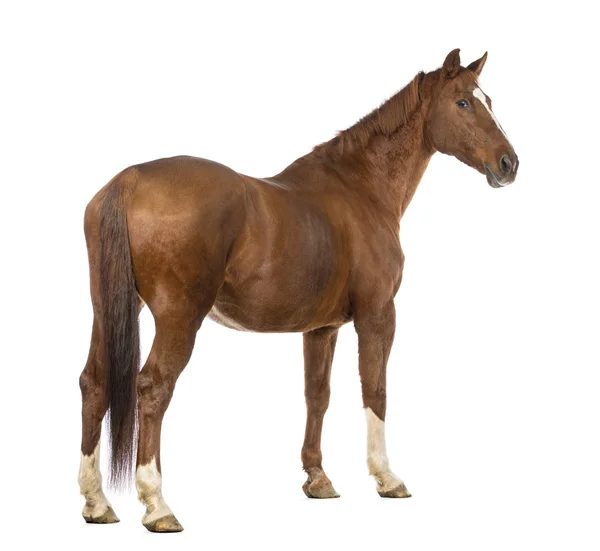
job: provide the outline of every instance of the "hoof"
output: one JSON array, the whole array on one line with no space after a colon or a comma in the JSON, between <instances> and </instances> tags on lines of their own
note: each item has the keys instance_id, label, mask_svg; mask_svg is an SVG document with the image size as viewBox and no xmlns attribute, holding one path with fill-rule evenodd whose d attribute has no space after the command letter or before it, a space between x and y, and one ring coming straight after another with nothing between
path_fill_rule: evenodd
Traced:
<instances>
[{"instance_id":1,"label":"hoof","mask_svg":"<svg viewBox=\"0 0 600 551\"><path fill-rule=\"evenodd\" d=\"M181 525L177 520L174 515L170 514L150 522L143 522L144 526L151 532L160 533L164 533L179 532L183 531L183 527Z\"/></svg>"},{"instance_id":2,"label":"hoof","mask_svg":"<svg viewBox=\"0 0 600 551\"><path fill-rule=\"evenodd\" d=\"M339 498L340 496L333 487L331 482L322 470L318 469L311 469L308 473L308 478L303 487L303 491L308 498L324 499L333 498Z\"/></svg>"},{"instance_id":3,"label":"hoof","mask_svg":"<svg viewBox=\"0 0 600 551\"><path fill-rule=\"evenodd\" d=\"M384 491L378 489L378 492L381 497L388 498L407 498L411 497L411 495L403 483L390 490Z\"/></svg>"},{"instance_id":4,"label":"hoof","mask_svg":"<svg viewBox=\"0 0 600 551\"><path fill-rule=\"evenodd\" d=\"M89 516L83 513L83 517L87 523L92 524L108 524L117 523L121 521L116 515L112 507L108 507L105 513L97 517Z\"/></svg>"}]
</instances>

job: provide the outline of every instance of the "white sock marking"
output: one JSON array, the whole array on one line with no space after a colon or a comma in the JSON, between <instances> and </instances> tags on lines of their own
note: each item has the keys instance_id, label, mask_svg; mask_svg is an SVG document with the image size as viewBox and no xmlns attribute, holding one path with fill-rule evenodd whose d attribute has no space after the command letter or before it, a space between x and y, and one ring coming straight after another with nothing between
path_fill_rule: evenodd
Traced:
<instances>
[{"instance_id":1,"label":"white sock marking","mask_svg":"<svg viewBox=\"0 0 600 551\"><path fill-rule=\"evenodd\" d=\"M385 438L385 423L369 408L365 409L367 424L367 462L369 470L369 474L375 477L381 492L389 491L404 483L390 470L386 449Z\"/></svg>"},{"instance_id":2,"label":"white sock marking","mask_svg":"<svg viewBox=\"0 0 600 551\"><path fill-rule=\"evenodd\" d=\"M108 509L110 505L103 492L102 487L102 478L99 467L99 461L100 443L98 443L92 455L87 455L81 454L80 470L78 479L81 493L86 498L86 503L83 510L84 517L88 517L97 518L103 515Z\"/></svg>"},{"instance_id":3,"label":"white sock marking","mask_svg":"<svg viewBox=\"0 0 600 551\"><path fill-rule=\"evenodd\" d=\"M162 495L162 478L160 472L158 471L155 458L153 458L150 464L138 467L136 471L136 485L139 500L145 505L147 509L142 521L145 525L168 515L172 515L172 512L166 503Z\"/></svg>"}]
</instances>

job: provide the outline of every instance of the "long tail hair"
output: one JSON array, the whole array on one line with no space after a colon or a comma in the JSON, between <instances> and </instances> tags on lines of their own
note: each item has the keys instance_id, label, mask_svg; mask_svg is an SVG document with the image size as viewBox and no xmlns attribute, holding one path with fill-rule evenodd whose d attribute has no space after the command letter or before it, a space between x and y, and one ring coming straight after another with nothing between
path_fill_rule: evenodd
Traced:
<instances>
[{"instance_id":1,"label":"long tail hair","mask_svg":"<svg viewBox=\"0 0 600 551\"><path fill-rule=\"evenodd\" d=\"M139 314L138 297L130 249L126 211L129 188L118 177L109 186L100 210L100 276L101 316L103 339L103 360L107 376L108 404L107 424L110 446L110 467L109 484L116 488L127 486L130 482L137 439L137 410L136 381L140 363Z\"/></svg>"}]
</instances>

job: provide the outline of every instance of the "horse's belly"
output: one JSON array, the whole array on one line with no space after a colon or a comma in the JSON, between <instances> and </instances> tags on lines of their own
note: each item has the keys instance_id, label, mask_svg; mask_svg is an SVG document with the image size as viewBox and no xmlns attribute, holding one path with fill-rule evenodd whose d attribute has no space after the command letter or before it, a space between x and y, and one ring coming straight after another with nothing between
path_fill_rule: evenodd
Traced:
<instances>
[{"instance_id":1,"label":"horse's belly","mask_svg":"<svg viewBox=\"0 0 600 551\"><path fill-rule=\"evenodd\" d=\"M260 332L303 332L324 326L345 323L344 313L348 310L346 286L349 269L349 261L340 242L339 233L324 212L302 197L262 192L256 194L246 215L245 224L227 260L224 281L209 316L222 325L240 330Z\"/></svg>"},{"instance_id":2,"label":"horse's belly","mask_svg":"<svg viewBox=\"0 0 600 551\"><path fill-rule=\"evenodd\" d=\"M265 293L241 297L237 296L222 289L208 315L210 319L226 327L242 331L263 332L303 332L326 326L340 326L350 319L343 301L330 298L324 301L319 298L312 296L298 297L269 295Z\"/></svg>"}]
</instances>

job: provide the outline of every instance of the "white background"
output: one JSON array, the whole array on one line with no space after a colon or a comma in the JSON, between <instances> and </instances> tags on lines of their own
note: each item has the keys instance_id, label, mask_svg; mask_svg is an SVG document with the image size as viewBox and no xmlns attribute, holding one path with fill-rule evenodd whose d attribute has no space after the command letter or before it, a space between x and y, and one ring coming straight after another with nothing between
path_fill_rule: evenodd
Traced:
<instances>
[{"instance_id":1,"label":"white background","mask_svg":"<svg viewBox=\"0 0 600 551\"><path fill-rule=\"evenodd\" d=\"M550 3L472 2L374 2L221 3L124 3L5 2L0 12L1 94L1 394L1 547L15 549L52 544L63 549L278 549L598 549L600 502L599 398L599 225L597 31L589 2ZM454 47L460 47L464 65L490 51L481 82L522 162L516 184L505 189L490 189L484 177L452 158L436 154L402 223L401 238L407 261L403 284L397 298L398 328L388 370L388 449L393 470L405 480L412 500L380 500L365 467L365 430L357 368L357 338L351 324L341 330L333 369L331 402L323 434L324 466L342 499L319 501L304 498L300 454L305 416L300 335L241 334L205 321L192 360L180 379L163 427L164 495L186 530L173 536L149 535L140 523L143 509L133 493L109 496L122 523L114 526L87 526L81 518L77 481L80 435L80 397L77 379L86 359L92 320L82 222L85 203L117 172L131 164L179 153L212 158L248 175L269 176L364 115L408 82L420 70L435 70ZM148 352L154 330L149 312L142 314L143 352Z\"/></svg>"}]
</instances>

